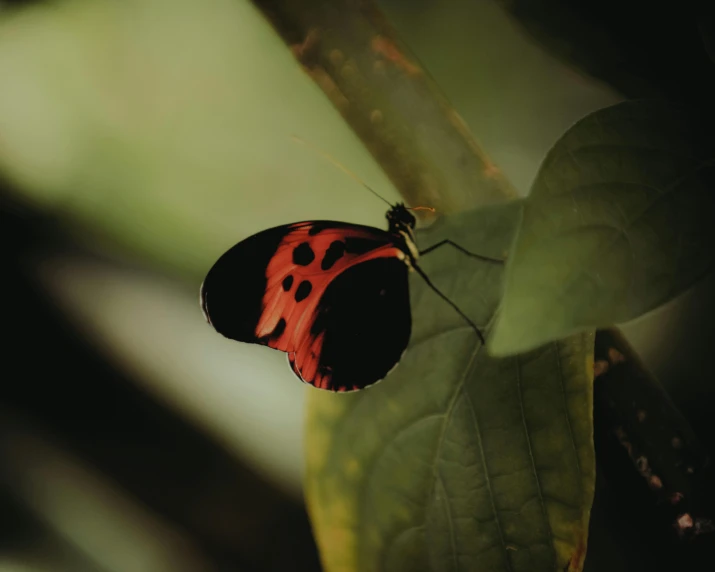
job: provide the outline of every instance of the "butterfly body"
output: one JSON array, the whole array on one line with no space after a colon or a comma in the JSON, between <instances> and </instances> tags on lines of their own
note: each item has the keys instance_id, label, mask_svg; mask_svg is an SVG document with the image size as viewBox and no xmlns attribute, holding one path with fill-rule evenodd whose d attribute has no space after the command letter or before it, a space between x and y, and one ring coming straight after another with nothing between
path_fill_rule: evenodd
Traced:
<instances>
[{"instance_id":1,"label":"butterfly body","mask_svg":"<svg viewBox=\"0 0 715 572\"><path fill-rule=\"evenodd\" d=\"M388 230L333 221L307 221L272 228L251 236L231 248L213 265L201 287L201 306L207 320L219 333L234 340L268 346L286 353L292 369L301 380L321 389L339 392L360 390L384 378L400 359L409 341L411 330L408 278L409 271L415 269L419 253L414 241L415 218L404 205L398 204L388 210Z\"/></svg>"}]
</instances>

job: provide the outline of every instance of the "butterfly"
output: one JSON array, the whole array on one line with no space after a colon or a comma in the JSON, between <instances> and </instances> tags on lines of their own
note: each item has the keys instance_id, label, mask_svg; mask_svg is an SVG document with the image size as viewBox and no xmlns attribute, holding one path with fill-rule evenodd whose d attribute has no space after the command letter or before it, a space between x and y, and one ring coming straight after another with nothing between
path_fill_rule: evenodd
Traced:
<instances>
[{"instance_id":1,"label":"butterfly","mask_svg":"<svg viewBox=\"0 0 715 572\"><path fill-rule=\"evenodd\" d=\"M470 256L493 262L502 261L471 253L450 240L444 240L422 251L417 248L414 235L416 220L408 207L400 203L391 207L386 215L388 226L387 231L374 227L331 221L305 221L271 228L250 236L224 253L208 272L200 290L200 302L205 319L224 337L243 342L264 345L287 353L290 366L298 379L319 389L340 392L361 390L383 379L399 362L409 342L412 324L408 284L409 271L416 271L438 295L455 309L469 324L483 344L483 334L460 309L438 290L418 265L418 258L448 243Z\"/></svg>"}]
</instances>

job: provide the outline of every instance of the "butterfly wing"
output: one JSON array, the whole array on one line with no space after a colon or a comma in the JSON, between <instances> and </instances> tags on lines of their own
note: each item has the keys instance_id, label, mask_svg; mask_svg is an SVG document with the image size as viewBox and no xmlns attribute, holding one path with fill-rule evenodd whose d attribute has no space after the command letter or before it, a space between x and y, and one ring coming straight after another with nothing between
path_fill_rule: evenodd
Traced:
<instances>
[{"instance_id":1,"label":"butterfly wing","mask_svg":"<svg viewBox=\"0 0 715 572\"><path fill-rule=\"evenodd\" d=\"M400 359L409 341L411 330L411 316L408 287L408 266L396 258L374 258L352 266L334 278L327 287L312 317L310 327L302 336L289 358L292 368L303 380L320 388L336 391L350 391L362 389L384 378Z\"/></svg>"},{"instance_id":2,"label":"butterfly wing","mask_svg":"<svg viewBox=\"0 0 715 572\"><path fill-rule=\"evenodd\" d=\"M304 381L322 389L341 391L360 389L383 378L399 360L409 340L411 325L405 256L389 233L372 227L327 221L313 221L273 228L249 237L225 253L210 270L201 288L201 301L205 316L219 333L234 340L265 345L288 353L292 369Z\"/></svg>"}]
</instances>

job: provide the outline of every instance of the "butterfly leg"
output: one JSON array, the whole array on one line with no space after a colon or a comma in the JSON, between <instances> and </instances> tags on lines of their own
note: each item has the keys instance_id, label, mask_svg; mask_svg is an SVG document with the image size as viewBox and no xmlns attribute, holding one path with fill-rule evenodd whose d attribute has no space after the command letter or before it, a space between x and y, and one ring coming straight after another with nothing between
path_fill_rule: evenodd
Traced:
<instances>
[{"instance_id":1,"label":"butterfly leg","mask_svg":"<svg viewBox=\"0 0 715 572\"><path fill-rule=\"evenodd\" d=\"M435 250L444 245L448 244L452 246L467 255L471 257L479 259L484 261L496 263L502 263L506 262L502 259L498 259L485 256L473 253L465 249L451 240L449 239L445 239L436 244L429 247L419 252L420 256L425 255Z\"/></svg>"},{"instance_id":2,"label":"butterfly leg","mask_svg":"<svg viewBox=\"0 0 715 572\"><path fill-rule=\"evenodd\" d=\"M483 335L480 330L459 308L456 304L455 304L435 286L421 268L413 264L413 268L418 272L432 290L436 293L459 313L475 332L484 346L485 340Z\"/></svg>"}]
</instances>

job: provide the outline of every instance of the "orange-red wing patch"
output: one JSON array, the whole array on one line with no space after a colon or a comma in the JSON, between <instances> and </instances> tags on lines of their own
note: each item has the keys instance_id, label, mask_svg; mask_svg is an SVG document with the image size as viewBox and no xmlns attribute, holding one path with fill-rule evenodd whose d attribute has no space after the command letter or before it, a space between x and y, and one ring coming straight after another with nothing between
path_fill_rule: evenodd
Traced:
<instances>
[{"instance_id":1,"label":"orange-red wing patch","mask_svg":"<svg viewBox=\"0 0 715 572\"><path fill-rule=\"evenodd\" d=\"M266 270L267 283L263 301L263 309L254 334L268 346L289 353L290 366L305 382L327 389L331 387L330 372L320 367L320 356L324 338L324 332L311 333L311 327L315 321L316 311L325 290L336 277L349 268L366 261L381 258L403 258L404 254L395 244L388 233L363 227L321 227L311 223L297 223L291 227L280 243Z\"/></svg>"}]
</instances>

